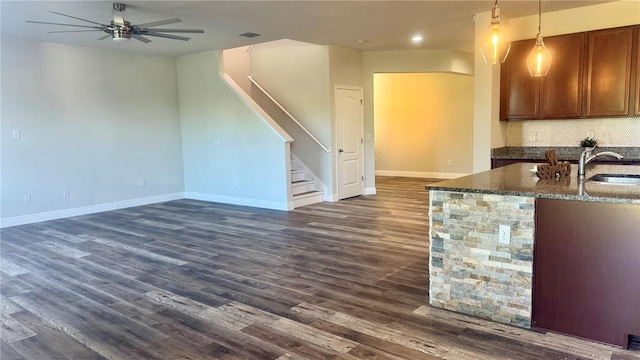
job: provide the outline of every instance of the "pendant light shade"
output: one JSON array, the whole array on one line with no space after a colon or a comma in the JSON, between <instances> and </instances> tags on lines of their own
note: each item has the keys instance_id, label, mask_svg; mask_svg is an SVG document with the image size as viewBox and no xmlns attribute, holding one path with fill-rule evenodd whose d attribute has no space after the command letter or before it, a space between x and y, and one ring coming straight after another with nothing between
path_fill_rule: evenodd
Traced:
<instances>
[{"instance_id":1,"label":"pendant light shade","mask_svg":"<svg viewBox=\"0 0 640 360\"><path fill-rule=\"evenodd\" d=\"M539 77L546 76L550 68L552 60L552 57L549 51L544 44L543 40L543 36L541 32L541 0L539 0L539 17L538 32L536 38L536 42L533 49L532 49L527 58L527 67L529 72L532 77Z\"/></svg>"},{"instance_id":2,"label":"pendant light shade","mask_svg":"<svg viewBox=\"0 0 640 360\"><path fill-rule=\"evenodd\" d=\"M544 44L542 34L538 32L536 39L536 43L534 47L529 54L527 58L527 67L529 72L532 77L539 77L546 76L550 68L552 60L551 54Z\"/></svg>"},{"instance_id":3,"label":"pendant light shade","mask_svg":"<svg viewBox=\"0 0 640 360\"><path fill-rule=\"evenodd\" d=\"M503 63L506 59L510 50L511 44L510 38L501 25L500 20L500 10L497 5L497 0L492 11L492 20L481 39L481 51L483 58L486 63L496 64Z\"/></svg>"}]
</instances>

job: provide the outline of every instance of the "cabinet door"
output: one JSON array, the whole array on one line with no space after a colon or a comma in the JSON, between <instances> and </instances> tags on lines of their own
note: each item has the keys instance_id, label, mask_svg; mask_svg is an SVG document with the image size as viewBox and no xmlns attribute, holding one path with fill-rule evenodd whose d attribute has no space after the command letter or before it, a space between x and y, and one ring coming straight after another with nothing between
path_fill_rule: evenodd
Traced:
<instances>
[{"instance_id":1,"label":"cabinet door","mask_svg":"<svg viewBox=\"0 0 640 360\"><path fill-rule=\"evenodd\" d=\"M558 118L578 118L582 116L583 82L584 57L585 49L585 33L575 33L575 34L547 37L544 41L552 56L552 63L548 75L542 79L541 103L541 117L549 119Z\"/></svg>"},{"instance_id":2,"label":"cabinet door","mask_svg":"<svg viewBox=\"0 0 640 360\"><path fill-rule=\"evenodd\" d=\"M629 334L640 335L640 216L640 205L545 199L537 199L534 248L533 309L533 327L556 331L624 347L628 346Z\"/></svg>"},{"instance_id":3,"label":"cabinet door","mask_svg":"<svg viewBox=\"0 0 640 360\"><path fill-rule=\"evenodd\" d=\"M526 61L528 55L535 43L535 39L530 40L516 41L512 43L511 49L506 62L501 67L501 120L514 119L535 119L539 117L539 107L540 98L539 94L540 78L532 78L529 73L527 68Z\"/></svg>"},{"instance_id":4,"label":"cabinet door","mask_svg":"<svg viewBox=\"0 0 640 360\"><path fill-rule=\"evenodd\" d=\"M640 116L640 26L637 26L636 29L636 65L635 72L636 70L635 104L635 111L633 115Z\"/></svg>"},{"instance_id":5,"label":"cabinet door","mask_svg":"<svg viewBox=\"0 0 640 360\"><path fill-rule=\"evenodd\" d=\"M626 27L587 32L588 44L587 82L586 116L591 117L625 115L630 115L629 106L632 54L633 34L633 27Z\"/></svg>"}]
</instances>

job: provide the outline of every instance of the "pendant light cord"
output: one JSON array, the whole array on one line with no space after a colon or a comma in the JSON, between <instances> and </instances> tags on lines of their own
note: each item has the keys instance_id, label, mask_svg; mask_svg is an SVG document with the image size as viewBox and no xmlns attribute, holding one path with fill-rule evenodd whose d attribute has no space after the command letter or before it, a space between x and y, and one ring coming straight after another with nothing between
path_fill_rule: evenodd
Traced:
<instances>
[{"instance_id":1,"label":"pendant light cord","mask_svg":"<svg viewBox=\"0 0 640 360\"><path fill-rule=\"evenodd\" d=\"M541 0L539 0L539 16L538 33L542 32L541 31ZM497 0L496 0L496 4L497 2Z\"/></svg>"}]
</instances>

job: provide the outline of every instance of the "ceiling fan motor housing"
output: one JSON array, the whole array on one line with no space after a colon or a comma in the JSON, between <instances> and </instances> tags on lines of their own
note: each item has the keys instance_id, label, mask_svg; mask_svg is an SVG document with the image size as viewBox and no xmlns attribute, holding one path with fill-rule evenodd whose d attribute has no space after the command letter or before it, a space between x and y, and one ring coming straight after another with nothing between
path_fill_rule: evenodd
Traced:
<instances>
[{"instance_id":1,"label":"ceiling fan motor housing","mask_svg":"<svg viewBox=\"0 0 640 360\"><path fill-rule=\"evenodd\" d=\"M125 26L124 27L120 26L114 24L114 21L111 21L111 29L107 30L104 31L112 35L113 40L127 40L131 39L132 29L132 28L129 21L124 22Z\"/></svg>"}]
</instances>

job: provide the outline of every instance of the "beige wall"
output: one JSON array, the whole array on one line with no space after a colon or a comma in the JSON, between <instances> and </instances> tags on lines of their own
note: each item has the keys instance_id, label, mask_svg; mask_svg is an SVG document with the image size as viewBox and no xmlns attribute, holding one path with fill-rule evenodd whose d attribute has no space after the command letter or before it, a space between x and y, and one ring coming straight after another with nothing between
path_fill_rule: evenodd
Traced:
<instances>
[{"instance_id":1,"label":"beige wall","mask_svg":"<svg viewBox=\"0 0 640 360\"><path fill-rule=\"evenodd\" d=\"M375 142L374 127L374 102L373 95L374 89L373 82L374 74L379 73L456 73L473 74L473 55L461 52L438 50L433 51L419 50L412 51L367 51L363 53L363 76L364 98L365 146L365 186L370 189L375 187L375 151L374 146Z\"/></svg>"},{"instance_id":2,"label":"beige wall","mask_svg":"<svg viewBox=\"0 0 640 360\"><path fill-rule=\"evenodd\" d=\"M251 73L258 83L263 87L318 139L324 144L329 147L331 143L331 110L328 48L324 46L288 40L280 40L253 46L251 53Z\"/></svg>"},{"instance_id":3,"label":"beige wall","mask_svg":"<svg viewBox=\"0 0 640 360\"><path fill-rule=\"evenodd\" d=\"M333 149L337 148L337 139L335 117L335 110L336 106L335 99L335 92L336 86L346 86L362 88L363 84L362 74L363 70L363 58L362 51L335 46L328 46L329 56L331 109L331 132L333 135L333 142L330 147ZM336 168L338 153L334 151L331 157L331 166L334 170ZM334 175L333 182L333 189L337 189L337 183Z\"/></svg>"},{"instance_id":4,"label":"beige wall","mask_svg":"<svg viewBox=\"0 0 640 360\"><path fill-rule=\"evenodd\" d=\"M223 50L223 56L224 72L228 74L247 94L251 95L251 83L247 76L251 74L250 63L250 59L248 51L249 47L247 46L236 48Z\"/></svg>"},{"instance_id":5,"label":"beige wall","mask_svg":"<svg viewBox=\"0 0 640 360\"><path fill-rule=\"evenodd\" d=\"M287 172L289 162L288 143L286 138L280 135L258 114L237 96L219 76L219 62L222 55L216 50L179 57L176 62L178 79L179 109L184 160L185 197L194 199L284 210L289 210Z\"/></svg>"},{"instance_id":6,"label":"beige wall","mask_svg":"<svg viewBox=\"0 0 640 360\"><path fill-rule=\"evenodd\" d=\"M632 25L640 23L640 1L636 0L625 0L560 11L545 13L542 14L542 31L545 36L557 35L601 29ZM518 40L531 38L535 38L537 31L538 15L509 19L510 34L513 40Z\"/></svg>"},{"instance_id":7,"label":"beige wall","mask_svg":"<svg viewBox=\"0 0 640 360\"><path fill-rule=\"evenodd\" d=\"M329 52L330 84L332 90L337 85L341 85L359 87L363 86L362 72L363 68L363 55L362 51L335 46L328 46Z\"/></svg>"},{"instance_id":8,"label":"beige wall","mask_svg":"<svg viewBox=\"0 0 640 360\"><path fill-rule=\"evenodd\" d=\"M446 178L453 177L457 175L471 173L472 167L473 93L473 76L447 73L411 73L409 74L374 74L374 95L376 174L386 175Z\"/></svg>"},{"instance_id":9,"label":"beige wall","mask_svg":"<svg viewBox=\"0 0 640 360\"><path fill-rule=\"evenodd\" d=\"M558 121L514 121L499 124L492 122L492 134L499 134L503 140L498 137L492 138L491 147L510 146L577 146L579 140L592 133L602 146L640 146L640 129L638 116L633 118L573 119ZM623 26L636 24L640 24L640 1L633 0L629 1L620 1L549 13L542 13L542 30L544 35L548 36ZM510 34L514 40L533 38L537 31L537 16L509 19ZM489 85L477 77L477 89L495 87L499 79L493 79L493 84ZM497 109L492 109L496 112L491 115L497 117ZM480 56L479 52L476 57Z\"/></svg>"},{"instance_id":10,"label":"beige wall","mask_svg":"<svg viewBox=\"0 0 640 360\"><path fill-rule=\"evenodd\" d=\"M474 89L474 115L473 148L473 173L490 170L491 149L504 146L506 142L506 125L499 121L500 83L500 65L485 64L480 51L475 51ZM480 49L480 40L491 19L491 12L476 14L475 31L476 49ZM504 16L502 22L506 22Z\"/></svg>"},{"instance_id":11,"label":"beige wall","mask_svg":"<svg viewBox=\"0 0 640 360\"><path fill-rule=\"evenodd\" d=\"M332 148L332 91L330 83L329 47L285 39L256 45L250 51L250 66L252 75L257 82L327 148ZM299 131L305 136L294 135L294 141L291 145L291 151L322 183L326 190L324 199L331 200L335 191L333 175L332 153L326 152L310 137Z\"/></svg>"},{"instance_id":12,"label":"beige wall","mask_svg":"<svg viewBox=\"0 0 640 360\"><path fill-rule=\"evenodd\" d=\"M1 113L0 170L2 174L0 192L1 226L10 226L181 198L184 188L176 58L141 54L131 52L36 42L24 39L2 38L1 58ZM20 130L21 139L11 139L11 133ZM63 189L69 189L69 197L62 197ZM24 202L24 194L29 194L32 201ZM145 179L145 187L139 187L139 179ZM115 66L127 58L125 66ZM123 91L112 91L124 85Z\"/></svg>"}]
</instances>

